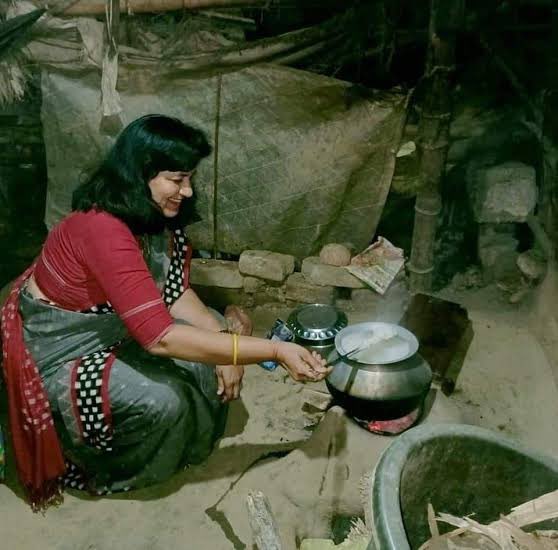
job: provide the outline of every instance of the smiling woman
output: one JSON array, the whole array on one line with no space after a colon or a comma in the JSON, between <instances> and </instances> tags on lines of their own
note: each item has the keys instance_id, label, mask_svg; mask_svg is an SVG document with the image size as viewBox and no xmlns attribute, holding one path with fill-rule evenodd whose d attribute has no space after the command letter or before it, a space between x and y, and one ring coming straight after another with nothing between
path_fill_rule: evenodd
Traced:
<instances>
[{"instance_id":1,"label":"smiling woman","mask_svg":"<svg viewBox=\"0 0 558 550\"><path fill-rule=\"evenodd\" d=\"M244 365L272 359L283 364L295 381L320 380L328 373L322 358L295 344L224 333L224 318L207 309L188 285L190 250L182 228L194 217L193 170L212 151L203 133L178 120L160 115L147 115L126 127L97 171L73 193L73 212L52 229L36 262L16 282L1 312L4 376L8 393L10 430L19 476L34 507L45 507L60 495L61 483L96 494L140 488L163 480L190 464L205 460L223 431L227 410L226 401L239 397Z\"/></svg>"},{"instance_id":2,"label":"smiling woman","mask_svg":"<svg viewBox=\"0 0 558 550\"><path fill-rule=\"evenodd\" d=\"M193 194L192 183L192 178L195 171L187 172L174 172L164 171L158 173L154 178L149 181L148 185L151 191L153 201L157 204L165 217L170 218L177 216L179 212L181 204L183 200L192 198Z\"/></svg>"}]
</instances>

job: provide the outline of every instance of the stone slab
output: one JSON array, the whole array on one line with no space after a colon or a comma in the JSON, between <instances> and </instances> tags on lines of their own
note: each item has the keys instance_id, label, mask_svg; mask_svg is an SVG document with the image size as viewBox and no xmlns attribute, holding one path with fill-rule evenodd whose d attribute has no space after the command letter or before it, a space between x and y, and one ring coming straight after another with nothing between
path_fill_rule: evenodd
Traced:
<instances>
[{"instance_id":1,"label":"stone slab","mask_svg":"<svg viewBox=\"0 0 558 550\"><path fill-rule=\"evenodd\" d=\"M294 272L295 260L294 256L263 250L246 250L240 255L239 264L240 272L245 275L278 282L284 281L287 276Z\"/></svg>"},{"instance_id":2,"label":"stone slab","mask_svg":"<svg viewBox=\"0 0 558 550\"><path fill-rule=\"evenodd\" d=\"M243 278L238 269L238 262L212 259L193 258L191 263L190 276L191 283L196 285L211 286L223 288L238 289L243 288Z\"/></svg>"},{"instance_id":3,"label":"stone slab","mask_svg":"<svg viewBox=\"0 0 558 550\"><path fill-rule=\"evenodd\" d=\"M314 284L307 280L303 274L298 272L290 275L287 279L285 287L285 295L287 300L291 300L302 303L314 303L333 304L336 296L335 287L331 286L323 286Z\"/></svg>"},{"instance_id":4,"label":"stone slab","mask_svg":"<svg viewBox=\"0 0 558 550\"><path fill-rule=\"evenodd\" d=\"M301 273L312 283L323 286L327 286L351 288L366 288L365 284L342 267L327 265L321 263L319 257L308 257L303 260Z\"/></svg>"}]
</instances>

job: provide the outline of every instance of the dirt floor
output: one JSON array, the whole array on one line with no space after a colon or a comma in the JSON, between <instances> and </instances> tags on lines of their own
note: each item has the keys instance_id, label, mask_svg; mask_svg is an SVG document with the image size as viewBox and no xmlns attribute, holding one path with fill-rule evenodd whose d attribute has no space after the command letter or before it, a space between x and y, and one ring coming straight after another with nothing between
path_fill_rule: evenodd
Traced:
<instances>
[{"instance_id":1,"label":"dirt floor","mask_svg":"<svg viewBox=\"0 0 558 550\"><path fill-rule=\"evenodd\" d=\"M59 508L49 510L45 516L33 514L11 485L0 485L0 539L2 548L58 550L161 550L171 548L222 550L234 548L252 548L244 496L249 489L261 489L269 498L283 537L290 537L284 546L294 549L296 540L309 536L327 536L330 522L336 514L362 515L363 509L358 492L360 476L373 468L379 454L392 439L368 434L347 419L339 409L332 409L314 433L305 428L301 392L304 387L291 381L283 370L270 373L257 366L247 367L242 399L232 404L227 432L216 451L205 464L188 469L164 485L118 497L95 499L70 493ZM510 306L495 286L459 293L447 290L442 297L457 300L468 308L475 334L459 379L456 392L448 399L438 392L426 422L460 421L486 427L519 440L532 447L558 455L558 440L555 436L554 420L558 415L558 393L551 367L540 345L528 328L528 304ZM253 312L257 329L262 333L282 311L259 308ZM368 320L367 312L351 312L350 322ZM344 442L335 447L330 436L344 432Z\"/></svg>"}]
</instances>

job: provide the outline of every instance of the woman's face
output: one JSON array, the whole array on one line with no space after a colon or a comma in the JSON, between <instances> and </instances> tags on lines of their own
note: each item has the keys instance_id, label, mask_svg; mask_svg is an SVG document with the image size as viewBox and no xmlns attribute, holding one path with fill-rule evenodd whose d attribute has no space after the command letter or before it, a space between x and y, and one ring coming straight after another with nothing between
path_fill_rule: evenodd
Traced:
<instances>
[{"instance_id":1,"label":"woman's face","mask_svg":"<svg viewBox=\"0 0 558 550\"><path fill-rule=\"evenodd\" d=\"M151 191L152 199L160 208L164 216L170 218L174 217L178 214L182 200L192 197L193 193L191 182L193 175L193 171L189 172L180 172L162 171L149 181L148 185Z\"/></svg>"}]
</instances>

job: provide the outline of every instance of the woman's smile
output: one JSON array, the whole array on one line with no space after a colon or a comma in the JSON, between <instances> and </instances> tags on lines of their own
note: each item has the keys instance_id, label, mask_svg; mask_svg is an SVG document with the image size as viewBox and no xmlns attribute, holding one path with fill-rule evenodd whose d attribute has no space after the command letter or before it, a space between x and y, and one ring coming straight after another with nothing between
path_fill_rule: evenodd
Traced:
<instances>
[{"instance_id":1,"label":"woman's smile","mask_svg":"<svg viewBox=\"0 0 558 550\"><path fill-rule=\"evenodd\" d=\"M181 202L185 199L191 198L193 194L191 179L194 172L178 172L162 171L157 174L148 184L151 191L152 199L159 207L165 217L173 217L177 215L180 209Z\"/></svg>"}]
</instances>

